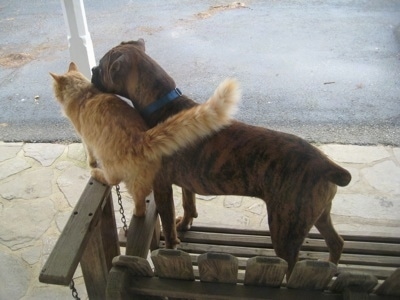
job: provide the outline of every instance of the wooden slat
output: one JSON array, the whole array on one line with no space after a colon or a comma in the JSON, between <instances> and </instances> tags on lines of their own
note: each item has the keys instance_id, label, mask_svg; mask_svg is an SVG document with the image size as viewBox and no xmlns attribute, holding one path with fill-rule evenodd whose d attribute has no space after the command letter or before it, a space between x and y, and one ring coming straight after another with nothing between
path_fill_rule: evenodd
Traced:
<instances>
[{"instance_id":1,"label":"wooden slat","mask_svg":"<svg viewBox=\"0 0 400 300\"><path fill-rule=\"evenodd\" d=\"M395 268L393 267L370 266L354 265L345 265L339 264L338 267L338 273L346 271L351 272L365 272L374 276L378 278L379 279L385 279L387 278L394 272Z\"/></svg>"},{"instance_id":2,"label":"wooden slat","mask_svg":"<svg viewBox=\"0 0 400 300\"><path fill-rule=\"evenodd\" d=\"M336 266L332 263L325 261L312 261L306 260L297 262L294 268L287 284L288 288L300 289L317 290L324 290L330 282L336 272Z\"/></svg>"},{"instance_id":3,"label":"wooden slat","mask_svg":"<svg viewBox=\"0 0 400 300\"><path fill-rule=\"evenodd\" d=\"M185 252L179 250L169 249L160 249L152 251L151 256L156 272L158 277L163 278L173 279L190 280L194 280L193 268L189 254Z\"/></svg>"},{"instance_id":4,"label":"wooden slat","mask_svg":"<svg viewBox=\"0 0 400 300\"><path fill-rule=\"evenodd\" d=\"M91 236L80 261L81 266L88 295L90 299L104 299L106 295L106 289L109 272L112 266L112 259L120 253L118 243L117 230L114 215L113 202L111 192L106 198L102 211L102 215Z\"/></svg>"},{"instance_id":5,"label":"wooden slat","mask_svg":"<svg viewBox=\"0 0 400 300\"><path fill-rule=\"evenodd\" d=\"M187 252L199 253L212 252L223 252L231 254L235 256L249 257L258 256L275 256L275 253L273 249L252 248L250 247L241 247L239 246L235 247L223 245L206 244L181 242L178 246L178 248Z\"/></svg>"},{"instance_id":6,"label":"wooden slat","mask_svg":"<svg viewBox=\"0 0 400 300\"><path fill-rule=\"evenodd\" d=\"M268 236L253 235L241 234L221 233L207 232L203 232L190 230L186 232L180 232L178 235L181 241L199 243L205 242L211 244L231 245L240 246L248 246L264 248L268 247L272 248L271 238Z\"/></svg>"},{"instance_id":7,"label":"wooden slat","mask_svg":"<svg viewBox=\"0 0 400 300\"><path fill-rule=\"evenodd\" d=\"M132 218L128 230L127 242L126 247L126 255L137 256L145 258L148 256L149 250L152 240L157 220L157 212L153 192L146 199L147 209L144 217L140 217L132 216Z\"/></svg>"},{"instance_id":8,"label":"wooden slat","mask_svg":"<svg viewBox=\"0 0 400 300\"><path fill-rule=\"evenodd\" d=\"M80 261L82 271L84 278L86 288L90 299L105 299L106 290L108 274L109 270L107 264L101 234L101 226L96 226L96 227L87 244L84 252Z\"/></svg>"},{"instance_id":9,"label":"wooden slat","mask_svg":"<svg viewBox=\"0 0 400 300\"><path fill-rule=\"evenodd\" d=\"M369 300L369 296L368 294L362 287L358 286L349 286L345 288L343 292L343 300Z\"/></svg>"},{"instance_id":10,"label":"wooden slat","mask_svg":"<svg viewBox=\"0 0 400 300\"><path fill-rule=\"evenodd\" d=\"M379 279L385 279L389 277L396 269L395 267L391 267L373 266L364 265L338 264L338 272L346 271L353 272L365 272L369 273L373 275ZM248 258L246 257L238 257L238 263L239 269L245 269ZM201 254L195 253L190 253L191 259L193 265L197 265L197 257ZM271 256L272 259L276 256Z\"/></svg>"},{"instance_id":11,"label":"wooden slat","mask_svg":"<svg viewBox=\"0 0 400 300\"><path fill-rule=\"evenodd\" d=\"M367 266L355 265L345 265L339 264L337 268L338 273L346 271L351 272L365 272L370 274L382 280L387 278L397 269L393 267ZM249 258L243 257L237 257L239 270L245 270L247 262ZM192 261L193 266L196 266L198 257L201 254L195 253L189 253ZM239 272L238 282L243 282L243 277L242 279ZM195 273L195 276L198 280L198 273L196 276L196 269L194 269ZM274 256L270 258L276 258Z\"/></svg>"},{"instance_id":12,"label":"wooden slat","mask_svg":"<svg viewBox=\"0 0 400 300\"><path fill-rule=\"evenodd\" d=\"M338 292L340 293L350 286L357 286L367 293L370 293L373 289L378 283L377 278L369 274L357 272L353 273L347 272L341 272L337 277L330 289L334 292Z\"/></svg>"},{"instance_id":13,"label":"wooden slat","mask_svg":"<svg viewBox=\"0 0 400 300\"><path fill-rule=\"evenodd\" d=\"M399 268L394 272L392 273L390 277L389 276L377 290L377 294L386 295L392 295L399 296L400 298L400 268Z\"/></svg>"},{"instance_id":14,"label":"wooden slat","mask_svg":"<svg viewBox=\"0 0 400 300\"><path fill-rule=\"evenodd\" d=\"M109 194L106 200L102 215L101 222L101 231L103 243L104 252L106 256L107 269L110 270L112 266L112 261L114 257L120 255L120 249L118 239L118 234L113 205L112 193Z\"/></svg>"},{"instance_id":15,"label":"wooden slat","mask_svg":"<svg viewBox=\"0 0 400 300\"><path fill-rule=\"evenodd\" d=\"M357 254L349 254L345 253L341 255L339 263L344 264L352 264L363 265L374 266L395 267L400 267L400 257L390 256L380 256ZM300 251L300 259L314 259L318 260L323 259L327 259L326 254L322 253L314 252L310 252Z\"/></svg>"},{"instance_id":16,"label":"wooden slat","mask_svg":"<svg viewBox=\"0 0 400 300\"><path fill-rule=\"evenodd\" d=\"M247 263L244 281L244 285L266 286L275 287L280 287L287 271L288 266L287 262L280 258L276 257L269 257L257 256L247 260Z\"/></svg>"},{"instance_id":17,"label":"wooden slat","mask_svg":"<svg viewBox=\"0 0 400 300\"><path fill-rule=\"evenodd\" d=\"M111 188L98 182L91 177L84 190L60 236L56 243L40 274L39 278L40 282L47 283L65 285L69 285L89 239L91 234L101 215L101 208L110 192Z\"/></svg>"},{"instance_id":18,"label":"wooden slat","mask_svg":"<svg viewBox=\"0 0 400 300\"><path fill-rule=\"evenodd\" d=\"M251 257L260 255L263 256L275 256L275 253L273 249L267 249L247 247L234 247L230 246L209 244L191 243L182 242L177 248L189 252L197 253L214 252L222 252L229 253L236 256ZM392 267L400 267L400 257L390 256L382 256L349 254L343 253L339 262L342 264L349 264L377 266ZM325 260L327 257L327 253L322 252L300 251L299 256L300 260L308 259L319 260Z\"/></svg>"},{"instance_id":19,"label":"wooden slat","mask_svg":"<svg viewBox=\"0 0 400 300\"><path fill-rule=\"evenodd\" d=\"M260 287L254 286L249 287L241 285L237 285L216 283L208 283L196 281L185 281L166 279L160 279L156 277L150 278L141 277L133 280L128 288L132 294L151 296L170 297L188 299L204 299L221 300L242 299L251 300L260 299L288 300L311 299L342 300L342 295L338 294L324 293L315 291L299 290L292 290L284 288L277 289L277 288Z\"/></svg>"},{"instance_id":20,"label":"wooden slat","mask_svg":"<svg viewBox=\"0 0 400 300\"><path fill-rule=\"evenodd\" d=\"M268 248L272 249L272 244L270 236L265 236L245 234L224 233L216 232L204 232L191 230L189 231L180 233L179 238L183 241L187 242L216 244L238 246L245 246L263 248ZM380 243L368 241L345 241L344 249L343 253L357 253L379 255L387 255L400 256L400 244L386 243ZM306 238L301 249L304 251L308 250L329 252L328 251L326 244L323 239L316 239Z\"/></svg>"},{"instance_id":21,"label":"wooden slat","mask_svg":"<svg viewBox=\"0 0 400 300\"><path fill-rule=\"evenodd\" d=\"M204 282L209 282L230 283L234 284L237 282L238 264L237 258L229 254L223 253L204 253L198 257L198 264L199 270L200 280Z\"/></svg>"},{"instance_id":22,"label":"wooden slat","mask_svg":"<svg viewBox=\"0 0 400 300\"><path fill-rule=\"evenodd\" d=\"M396 235L392 235L388 233L382 234L377 236L372 233L366 232L361 233L359 232L341 232L340 234L343 239L350 241L364 241L368 242L389 243L400 244L400 237ZM210 226L205 226L193 225L189 231L210 232L221 233L242 234L249 235L270 236L270 232L266 230L244 229ZM318 239L323 239L323 237L318 233L309 232L308 236L309 238Z\"/></svg>"},{"instance_id":23,"label":"wooden slat","mask_svg":"<svg viewBox=\"0 0 400 300\"><path fill-rule=\"evenodd\" d=\"M130 285L131 279L131 274L125 269L127 268L115 266L110 271L108 280L107 284L106 295L106 299L119 300L125 300L131 298L129 295L128 289ZM139 299L136 296L135 299Z\"/></svg>"},{"instance_id":24,"label":"wooden slat","mask_svg":"<svg viewBox=\"0 0 400 300\"><path fill-rule=\"evenodd\" d=\"M129 272L132 276L143 276L152 277L154 274L149 263L147 259L135 256L131 256L121 255L116 257L115 257L112 262L113 266L118 267L125 267Z\"/></svg>"}]
</instances>

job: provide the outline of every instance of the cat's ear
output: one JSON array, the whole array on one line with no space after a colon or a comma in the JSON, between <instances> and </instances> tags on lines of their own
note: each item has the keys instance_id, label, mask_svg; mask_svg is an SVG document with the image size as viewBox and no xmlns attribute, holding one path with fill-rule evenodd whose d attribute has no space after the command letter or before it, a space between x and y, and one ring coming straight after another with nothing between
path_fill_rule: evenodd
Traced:
<instances>
[{"instance_id":1,"label":"cat's ear","mask_svg":"<svg viewBox=\"0 0 400 300\"><path fill-rule=\"evenodd\" d=\"M68 72L73 71L78 71L78 69L75 63L73 62L71 62L69 66Z\"/></svg>"},{"instance_id":2,"label":"cat's ear","mask_svg":"<svg viewBox=\"0 0 400 300\"><path fill-rule=\"evenodd\" d=\"M61 80L62 76L49 72L49 73L58 84Z\"/></svg>"}]
</instances>

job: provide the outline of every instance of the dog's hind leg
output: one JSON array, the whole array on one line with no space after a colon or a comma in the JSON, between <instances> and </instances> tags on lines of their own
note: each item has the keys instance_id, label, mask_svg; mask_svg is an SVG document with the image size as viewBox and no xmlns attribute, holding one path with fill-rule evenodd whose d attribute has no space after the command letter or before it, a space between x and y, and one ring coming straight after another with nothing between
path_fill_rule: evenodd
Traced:
<instances>
[{"instance_id":1,"label":"dog's hind leg","mask_svg":"<svg viewBox=\"0 0 400 300\"><path fill-rule=\"evenodd\" d=\"M338 263L344 246L344 242L340 235L336 231L333 226L330 214L331 208L331 203L323 212L315 224L315 226L324 238L329 250L330 256L329 261L336 264Z\"/></svg>"},{"instance_id":2,"label":"dog's hind leg","mask_svg":"<svg viewBox=\"0 0 400 300\"><path fill-rule=\"evenodd\" d=\"M277 256L285 260L288 264L288 269L286 275L288 280L298 259L300 248L306 236L311 228L312 224L304 224L303 220L293 217L292 213L288 212L283 209L275 209L277 210L268 211L268 219L270 232L271 236L272 244Z\"/></svg>"},{"instance_id":3,"label":"dog's hind leg","mask_svg":"<svg viewBox=\"0 0 400 300\"><path fill-rule=\"evenodd\" d=\"M171 184L166 184L159 179L155 179L153 186L154 197L157 209L161 220L165 241L166 247L171 249L176 248L176 245L180 243L177 234L175 222L175 209L173 197L173 192Z\"/></svg>"},{"instance_id":4,"label":"dog's hind leg","mask_svg":"<svg viewBox=\"0 0 400 300\"><path fill-rule=\"evenodd\" d=\"M193 222L193 218L197 218L198 215L196 207L196 200L195 193L194 193L189 190L182 188L182 203L184 211L184 213L182 217L178 217L176 220L176 226L178 231L185 231L189 230Z\"/></svg>"},{"instance_id":5,"label":"dog's hind leg","mask_svg":"<svg viewBox=\"0 0 400 300\"><path fill-rule=\"evenodd\" d=\"M324 210L326 205L319 196L320 188L324 187L323 184L310 190L304 189L297 191L284 194L284 197L277 199L274 206L271 202L267 205L268 219L272 243L275 251L278 256L287 261L288 265L287 278L288 279L298 259L299 252L302 245L311 228Z\"/></svg>"}]
</instances>

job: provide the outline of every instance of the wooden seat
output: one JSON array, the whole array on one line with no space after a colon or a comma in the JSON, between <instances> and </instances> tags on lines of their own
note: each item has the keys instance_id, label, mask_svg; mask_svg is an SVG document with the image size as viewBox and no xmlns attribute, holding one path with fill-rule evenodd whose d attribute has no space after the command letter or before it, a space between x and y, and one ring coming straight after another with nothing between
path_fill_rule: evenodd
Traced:
<instances>
[{"instance_id":1,"label":"wooden seat","mask_svg":"<svg viewBox=\"0 0 400 300\"><path fill-rule=\"evenodd\" d=\"M197 254L211 251L216 252L227 252L240 258L240 266L244 268L246 258L259 255L268 256L275 256L269 232L262 230L244 230L228 228L193 226L190 231L180 233L181 244L177 248L192 254L194 262ZM400 237L393 237L373 236L350 234L342 234L345 244L338 268L338 272L349 271L362 272L366 272L375 276L379 279L386 279L396 268L400 267ZM326 260L329 255L325 242L320 234L310 233L304 242L300 252L300 260L308 259L317 260ZM160 248L164 247L164 243L161 239L160 244Z\"/></svg>"},{"instance_id":2,"label":"wooden seat","mask_svg":"<svg viewBox=\"0 0 400 300\"><path fill-rule=\"evenodd\" d=\"M190 231L180 233L181 243L176 250L163 249L164 245L162 236L159 244L160 250L153 251L151 256L154 266L154 273L137 275L135 264L131 264L132 256L122 256L114 259L114 266L111 271L107 291L109 299L127 299L153 296L160 296L176 298L194 299L306 299L310 297L325 299L400 299L400 239L395 237L365 236L347 234L343 236L345 240L345 248L338 266L327 262L328 252L324 241L319 234L310 234L304 243L300 255L300 259L287 283L284 277L287 267L286 262L275 256L268 231L193 226ZM120 278L121 274L128 274L123 285L112 277ZM209 266L215 266L213 270L201 268L200 262ZM120 298L113 292L118 291ZM209 274L205 277L202 273Z\"/></svg>"},{"instance_id":3,"label":"wooden seat","mask_svg":"<svg viewBox=\"0 0 400 300\"><path fill-rule=\"evenodd\" d=\"M400 237L379 237L348 234L342 235L345 240L344 251L338 266L324 261L328 256L326 245L319 234L310 234L301 249L300 258L288 282L284 279L287 266L286 262L275 256L268 231L193 226L189 232L180 233L181 243L177 250L165 249L155 205L151 195L147 200L147 212L144 218L132 218L128 231L127 242L123 234L118 238L110 188L90 179L84 191L39 276L39 280L46 283L66 285L70 283L79 262L81 266L88 294L90 299L153 299L159 297L194 299L305 299L311 297L318 299L400 299ZM120 255L120 245L126 246L126 255ZM148 261L149 249L153 250Z\"/></svg>"},{"instance_id":4,"label":"wooden seat","mask_svg":"<svg viewBox=\"0 0 400 300\"><path fill-rule=\"evenodd\" d=\"M278 258L268 258L259 256L248 260L244 283L238 283L238 259L230 254L222 253L204 253L198 257L198 280L188 253L181 250L164 249L153 251L151 257L154 264L154 273L147 259L131 256L119 256L114 259L107 288L107 299L146 299L151 296L185 299L306 299L312 298L319 299L370 299L399 299L398 268L393 274L393 280L388 279L384 282L391 286L392 290L384 289L371 293L379 282L375 276L364 273L345 272L340 274L332 281L337 270L335 265L326 261L304 260L297 263L289 280L286 284L277 288L276 282L282 282L287 265L284 261Z\"/></svg>"}]
</instances>

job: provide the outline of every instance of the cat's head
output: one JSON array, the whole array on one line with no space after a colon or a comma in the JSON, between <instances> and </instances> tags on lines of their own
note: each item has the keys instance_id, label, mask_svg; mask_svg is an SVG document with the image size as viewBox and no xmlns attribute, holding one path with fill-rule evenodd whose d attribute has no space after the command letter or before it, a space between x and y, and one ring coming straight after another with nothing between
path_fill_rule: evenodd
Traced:
<instances>
[{"instance_id":1,"label":"cat's head","mask_svg":"<svg viewBox=\"0 0 400 300\"><path fill-rule=\"evenodd\" d=\"M67 105L69 101L76 99L86 89L91 86L90 81L81 73L79 71L75 63L71 62L69 66L68 70L65 74L59 75L50 72L50 74L54 80L53 85L53 89L58 102L63 105Z\"/></svg>"}]
</instances>

